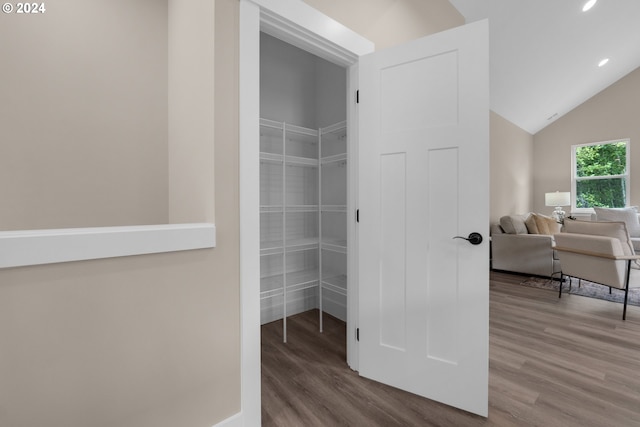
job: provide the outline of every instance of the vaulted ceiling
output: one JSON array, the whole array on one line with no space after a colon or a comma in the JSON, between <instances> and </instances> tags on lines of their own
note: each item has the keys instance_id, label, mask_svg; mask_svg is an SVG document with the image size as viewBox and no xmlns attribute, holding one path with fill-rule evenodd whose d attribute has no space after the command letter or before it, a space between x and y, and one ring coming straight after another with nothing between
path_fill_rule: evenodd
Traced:
<instances>
[{"instance_id":1,"label":"vaulted ceiling","mask_svg":"<svg viewBox=\"0 0 640 427\"><path fill-rule=\"evenodd\" d=\"M581 11L587 0L450 0L469 23L489 17L490 39L491 109L528 132L534 134L557 119L640 66L640 0L599 0L588 12ZM599 62L606 58L610 59L606 65L599 67Z\"/></svg>"}]
</instances>

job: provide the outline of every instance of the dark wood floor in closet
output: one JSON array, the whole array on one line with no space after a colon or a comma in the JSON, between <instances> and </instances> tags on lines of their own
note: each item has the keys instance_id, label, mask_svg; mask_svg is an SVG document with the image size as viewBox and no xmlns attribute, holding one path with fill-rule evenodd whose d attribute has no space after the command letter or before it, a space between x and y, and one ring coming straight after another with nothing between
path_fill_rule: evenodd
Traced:
<instances>
[{"instance_id":1,"label":"dark wood floor in closet","mask_svg":"<svg viewBox=\"0 0 640 427\"><path fill-rule=\"evenodd\" d=\"M282 323L276 322L262 326L262 421L264 426L548 426L614 427L640 426L640 307L630 307L626 321L621 320L622 305L568 294L559 300L556 292L517 285L524 277L492 272L490 287L490 349L489 418L485 419L360 377L346 366L345 324L325 314L325 333L319 334L317 327L317 311L290 317L288 321L288 344L282 344Z\"/></svg>"}]
</instances>

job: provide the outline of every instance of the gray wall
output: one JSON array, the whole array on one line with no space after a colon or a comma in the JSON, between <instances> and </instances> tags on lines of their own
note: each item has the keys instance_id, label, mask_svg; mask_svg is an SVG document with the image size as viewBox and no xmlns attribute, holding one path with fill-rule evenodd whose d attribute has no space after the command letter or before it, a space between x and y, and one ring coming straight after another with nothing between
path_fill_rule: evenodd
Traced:
<instances>
[{"instance_id":1,"label":"gray wall","mask_svg":"<svg viewBox=\"0 0 640 427\"><path fill-rule=\"evenodd\" d=\"M346 120L346 69L336 65L261 32L261 78L260 82L261 92L260 101L261 117L314 129Z\"/></svg>"}]
</instances>

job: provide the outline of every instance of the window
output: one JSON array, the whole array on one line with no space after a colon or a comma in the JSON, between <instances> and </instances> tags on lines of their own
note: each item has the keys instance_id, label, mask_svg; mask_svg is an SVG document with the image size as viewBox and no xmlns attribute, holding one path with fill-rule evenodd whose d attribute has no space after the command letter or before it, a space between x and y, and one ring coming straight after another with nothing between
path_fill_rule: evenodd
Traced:
<instances>
[{"instance_id":1,"label":"window","mask_svg":"<svg viewBox=\"0 0 640 427\"><path fill-rule=\"evenodd\" d=\"M572 210L579 212L590 211L594 207L603 207L618 208L627 206L629 199L629 139L577 145L572 145Z\"/></svg>"}]
</instances>

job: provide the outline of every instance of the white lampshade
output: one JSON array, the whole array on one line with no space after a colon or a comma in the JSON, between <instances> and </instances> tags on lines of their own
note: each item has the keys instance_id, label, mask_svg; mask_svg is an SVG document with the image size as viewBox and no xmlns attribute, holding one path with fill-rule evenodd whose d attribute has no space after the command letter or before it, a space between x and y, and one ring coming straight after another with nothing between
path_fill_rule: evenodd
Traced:
<instances>
[{"instance_id":1,"label":"white lampshade","mask_svg":"<svg viewBox=\"0 0 640 427\"><path fill-rule=\"evenodd\" d=\"M545 193L545 206L552 206L556 207L561 206L569 206L571 203L571 192L560 192L556 191L551 193Z\"/></svg>"}]
</instances>

